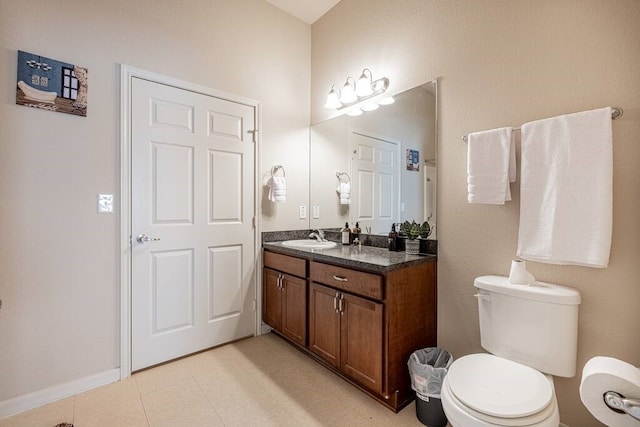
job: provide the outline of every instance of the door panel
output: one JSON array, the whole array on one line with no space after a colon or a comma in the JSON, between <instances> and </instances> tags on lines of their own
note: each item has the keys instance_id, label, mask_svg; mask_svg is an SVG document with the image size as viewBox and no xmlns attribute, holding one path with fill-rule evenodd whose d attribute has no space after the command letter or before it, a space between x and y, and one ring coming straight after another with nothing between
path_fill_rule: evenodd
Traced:
<instances>
[{"instance_id":1,"label":"door panel","mask_svg":"<svg viewBox=\"0 0 640 427\"><path fill-rule=\"evenodd\" d=\"M134 77L131 84L132 232L131 264L132 278L132 369L136 370L253 334L255 330L255 231L253 226L255 192L254 173L255 145L252 134L246 131L254 129L255 115L254 107L140 79ZM139 244L134 237L140 234L159 239Z\"/></svg>"},{"instance_id":2,"label":"door panel","mask_svg":"<svg viewBox=\"0 0 640 427\"><path fill-rule=\"evenodd\" d=\"M333 366L340 367L340 316L336 311L336 296L337 292L333 289L322 286L315 283L311 283L309 289L309 346L310 350L321 357Z\"/></svg>"},{"instance_id":3,"label":"door panel","mask_svg":"<svg viewBox=\"0 0 640 427\"><path fill-rule=\"evenodd\" d=\"M243 164L242 154L214 150L210 150L209 155L209 162L211 197L211 203L209 207L210 216L209 219L210 223L228 224L233 223L237 224L242 222L243 185L245 185L242 168Z\"/></svg>"},{"instance_id":4,"label":"door panel","mask_svg":"<svg viewBox=\"0 0 640 427\"><path fill-rule=\"evenodd\" d=\"M153 219L153 224L174 223L193 224L193 203L194 197L193 174L194 168L193 147L187 147L171 144L155 142L151 144L153 154L151 167Z\"/></svg>"},{"instance_id":5,"label":"door panel","mask_svg":"<svg viewBox=\"0 0 640 427\"><path fill-rule=\"evenodd\" d=\"M281 289L280 291L279 282L281 273L264 267L263 272L263 316L264 322L276 330L282 330L282 303L283 299Z\"/></svg>"},{"instance_id":6,"label":"door panel","mask_svg":"<svg viewBox=\"0 0 640 427\"><path fill-rule=\"evenodd\" d=\"M234 246L209 248L209 265L210 269L209 278L209 293L210 297L209 308L209 321L213 321L224 317L233 316L238 316L242 314L242 301L240 298L242 294L242 247L238 245L232 245Z\"/></svg>"},{"instance_id":7,"label":"door panel","mask_svg":"<svg viewBox=\"0 0 640 427\"><path fill-rule=\"evenodd\" d=\"M342 368L345 373L372 390L381 393L382 389L382 367L383 339L382 335L383 327L383 304L375 303L356 296L344 293L343 297L344 301L341 330L341 356Z\"/></svg>"},{"instance_id":8,"label":"door panel","mask_svg":"<svg viewBox=\"0 0 640 427\"><path fill-rule=\"evenodd\" d=\"M283 334L295 342L303 346L306 345L306 325L307 327L306 316L307 310L306 303L307 299L306 288L306 280L294 277L288 275L284 275L283 285L284 291L284 296L282 328Z\"/></svg>"},{"instance_id":9,"label":"door panel","mask_svg":"<svg viewBox=\"0 0 640 427\"><path fill-rule=\"evenodd\" d=\"M193 253L190 249L181 251L152 252L152 296L154 300L153 306L153 335L161 334L178 329L193 326L194 315L193 308Z\"/></svg>"}]
</instances>

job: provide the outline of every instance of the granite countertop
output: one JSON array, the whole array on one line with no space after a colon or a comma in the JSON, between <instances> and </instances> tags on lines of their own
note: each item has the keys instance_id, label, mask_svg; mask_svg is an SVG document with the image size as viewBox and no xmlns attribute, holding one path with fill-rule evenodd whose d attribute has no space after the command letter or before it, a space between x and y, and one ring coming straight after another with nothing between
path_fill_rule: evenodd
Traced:
<instances>
[{"instance_id":1,"label":"granite countertop","mask_svg":"<svg viewBox=\"0 0 640 427\"><path fill-rule=\"evenodd\" d=\"M403 252L392 252L385 248L366 246L344 245L338 244L336 247L327 249L306 249L283 246L281 242L264 242L263 246L265 250L327 263L377 273L383 273L410 266L427 262L436 262L438 256L434 255L414 255Z\"/></svg>"}]
</instances>

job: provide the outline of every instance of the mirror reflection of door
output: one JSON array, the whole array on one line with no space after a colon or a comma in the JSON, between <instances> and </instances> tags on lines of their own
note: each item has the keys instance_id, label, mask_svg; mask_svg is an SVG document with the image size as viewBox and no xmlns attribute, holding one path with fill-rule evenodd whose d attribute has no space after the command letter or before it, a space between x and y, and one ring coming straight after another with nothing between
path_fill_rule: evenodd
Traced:
<instances>
[{"instance_id":1,"label":"mirror reflection of door","mask_svg":"<svg viewBox=\"0 0 640 427\"><path fill-rule=\"evenodd\" d=\"M392 223L399 217L400 167L399 160L400 142L388 137L375 135L369 132L351 129L349 135L351 162L350 166L352 179L351 219L352 225L357 221L362 229L369 227L376 233L383 233L391 228Z\"/></svg>"}]
</instances>

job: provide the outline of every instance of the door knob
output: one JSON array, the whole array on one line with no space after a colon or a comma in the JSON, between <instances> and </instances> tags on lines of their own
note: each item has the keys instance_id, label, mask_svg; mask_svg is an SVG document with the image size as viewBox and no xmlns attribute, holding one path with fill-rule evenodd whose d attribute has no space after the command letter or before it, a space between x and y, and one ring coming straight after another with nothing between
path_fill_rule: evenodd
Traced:
<instances>
[{"instance_id":1,"label":"door knob","mask_svg":"<svg viewBox=\"0 0 640 427\"><path fill-rule=\"evenodd\" d=\"M151 238L144 234L140 234L136 237L136 241L141 244L143 244L147 242L155 241L159 241L161 239L159 238Z\"/></svg>"}]
</instances>

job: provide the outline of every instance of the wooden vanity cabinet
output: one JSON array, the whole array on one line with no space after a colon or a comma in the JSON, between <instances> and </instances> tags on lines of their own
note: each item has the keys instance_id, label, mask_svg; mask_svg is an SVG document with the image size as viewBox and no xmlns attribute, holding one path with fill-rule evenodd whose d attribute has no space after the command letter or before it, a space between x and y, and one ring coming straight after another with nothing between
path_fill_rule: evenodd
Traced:
<instances>
[{"instance_id":1,"label":"wooden vanity cabinet","mask_svg":"<svg viewBox=\"0 0 640 427\"><path fill-rule=\"evenodd\" d=\"M306 346L307 330L307 304L306 260L265 251L264 256L263 285L263 321L277 331L292 341L302 346Z\"/></svg>"},{"instance_id":2,"label":"wooden vanity cabinet","mask_svg":"<svg viewBox=\"0 0 640 427\"><path fill-rule=\"evenodd\" d=\"M383 304L360 297L356 295L312 282L310 286L309 299L309 349L314 353L351 378L376 393L383 393L382 377L383 341L382 337L383 327ZM349 279L349 275L340 277L345 280ZM333 266L327 266L330 270Z\"/></svg>"},{"instance_id":3,"label":"wooden vanity cabinet","mask_svg":"<svg viewBox=\"0 0 640 427\"><path fill-rule=\"evenodd\" d=\"M436 346L436 262L429 261L387 269L383 271L351 268L312 259L304 259L269 251L264 251L263 320L302 350L390 409L397 412L413 400L407 362L412 352L422 348Z\"/></svg>"}]
</instances>

